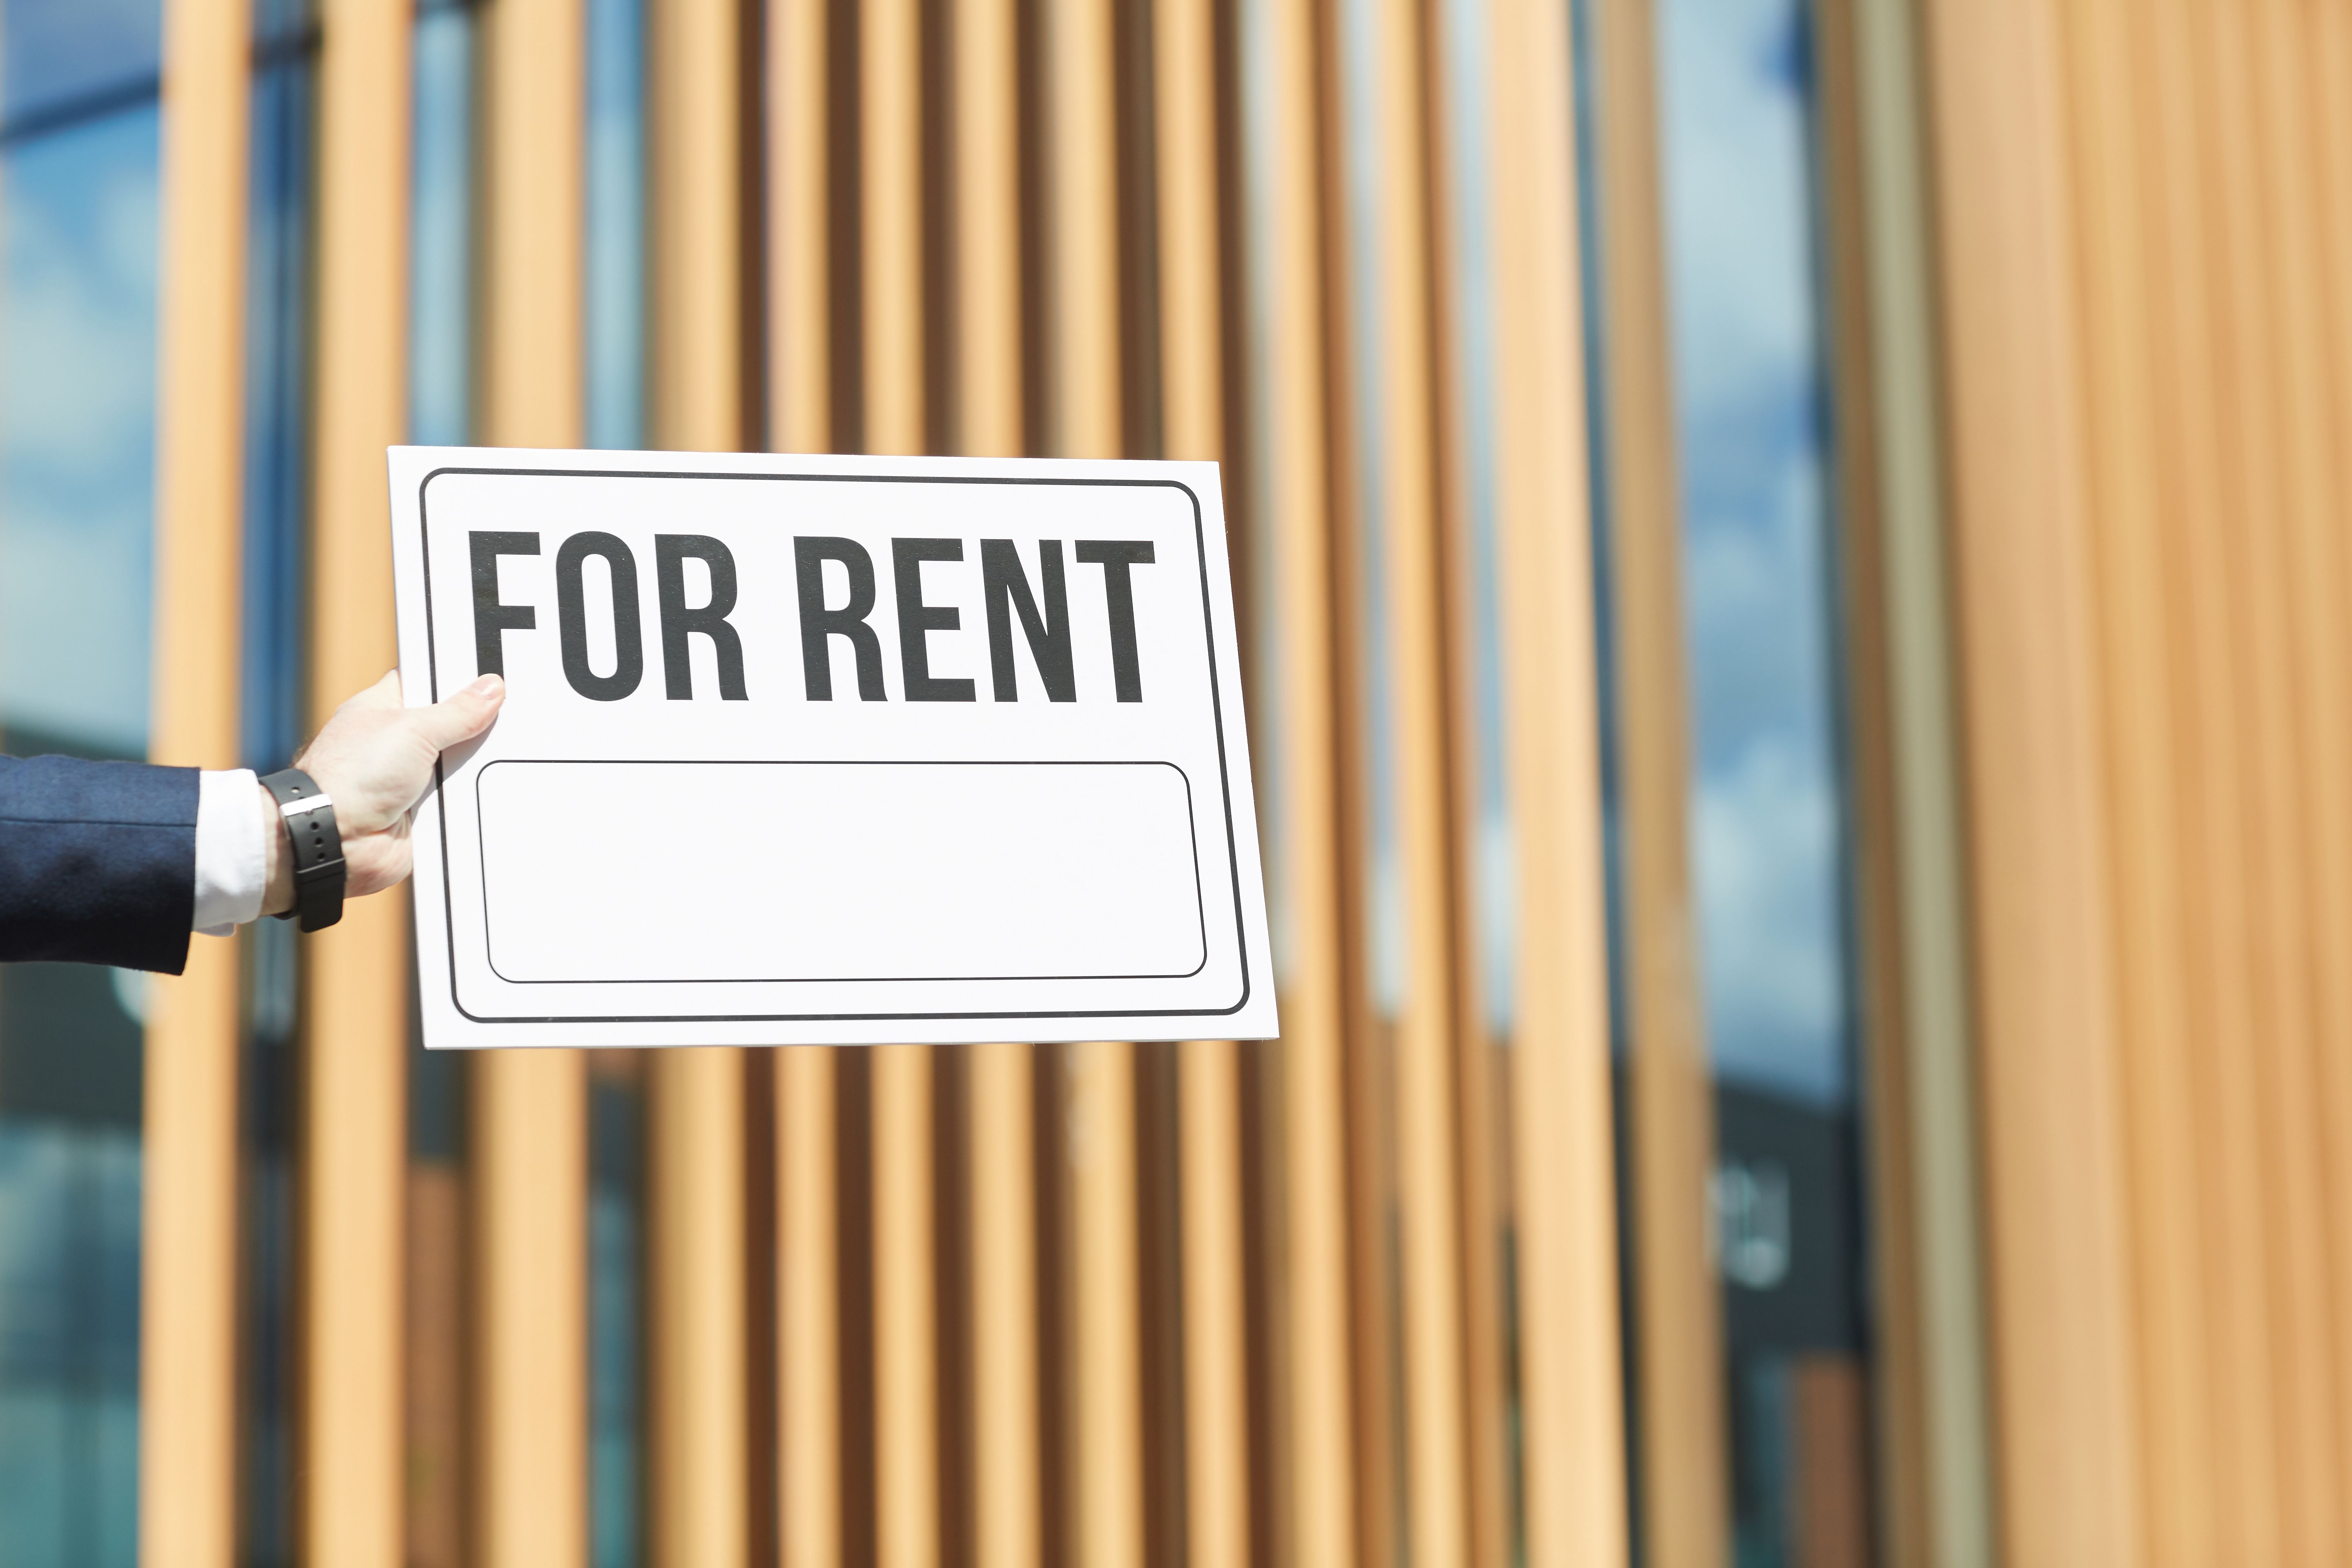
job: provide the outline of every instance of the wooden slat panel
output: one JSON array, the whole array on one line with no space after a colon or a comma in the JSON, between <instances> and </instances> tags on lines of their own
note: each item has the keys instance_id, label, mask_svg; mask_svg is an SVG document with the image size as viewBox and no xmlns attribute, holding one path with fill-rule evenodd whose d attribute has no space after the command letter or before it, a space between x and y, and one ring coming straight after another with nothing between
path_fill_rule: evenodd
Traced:
<instances>
[{"instance_id":1,"label":"wooden slat panel","mask_svg":"<svg viewBox=\"0 0 2352 1568\"><path fill-rule=\"evenodd\" d=\"M2321 426L2325 416L2311 220L2302 181L2309 136L2301 80L2287 62L2295 50L2287 0L2258 0L2231 8L2227 51L2231 130L2224 140L2245 233L2231 236L2230 288L2238 310L2231 331L2261 387L2234 405L2248 423L2247 486L2229 520L2243 565L2235 581L2245 602L2247 710L2252 721L2260 981L2254 1060L2260 1099L2272 1268L2265 1280L2280 1431L2285 1562L2340 1562L2347 1552L2330 1366L2338 1349L2329 1312L2321 1124L2315 1095L2307 738L2303 729L2290 542L2296 526L2333 516Z\"/></svg>"},{"instance_id":2,"label":"wooden slat panel","mask_svg":"<svg viewBox=\"0 0 2352 1568\"><path fill-rule=\"evenodd\" d=\"M933 1072L929 1047L890 1046L873 1048L873 1230L877 1561L886 1568L916 1568L939 1561L940 1497L932 1161Z\"/></svg>"},{"instance_id":3,"label":"wooden slat panel","mask_svg":"<svg viewBox=\"0 0 2352 1568\"><path fill-rule=\"evenodd\" d=\"M1076 1321L1073 1326L1076 1489L1073 1552L1075 1562L1139 1568L1145 1557L1135 1135L1135 1050L1125 1043L1097 1042L1066 1047L1070 1236L1069 1279Z\"/></svg>"},{"instance_id":4,"label":"wooden slat panel","mask_svg":"<svg viewBox=\"0 0 2352 1568\"><path fill-rule=\"evenodd\" d=\"M659 1562L687 1564L740 1564L748 1560L749 1500L743 1111L744 1057L739 1049L661 1052L646 1065L646 1468L649 1541Z\"/></svg>"},{"instance_id":5,"label":"wooden slat panel","mask_svg":"<svg viewBox=\"0 0 2352 1568\"><path fill-rule=\"evenodd\" d=\"M861 213L860 272L862 278L866 450L884 454L916 454L923 449L925 345L920 110L920 25L918 0L873 0L859 6L858 62Z\"/></svg>"},{"instance_id":6,"label":"wooden slat panel","mask_svg":"<svg viewBox=\"0 0 2352 1568\"><path fill-rule=\"evenodd\" d=\"M1485 298L1465 289L1466 270L1485 258L1465 229L1472 205L1484 198L1491 153L1472 116L1484 89L1456 90L1486 71L1484 29L1441 4L1417 5L1416 74L1424 101L1427 182L1424 222L1429 239L1433 449L1439 523L1436 552L1443 630L1448 835L1454 883L1444 930L1453 973L1452 1047L1455 1079L1461 1258L1459 1268L1466 1515L1471 1562L1500 1568L1514 1553L1510 1433L1513 1396L1505 1248L1510 1222L1507 1044L1493 1026L1487 989L1496 977L1483 960L1480 847L1491 839L1484 799L1489 784L1482 757L1481 659L1501 656L1499 635L1489 626L1491 577L1482 580L1481 551L1493 545L1475 510L1494 479L1475 398L1470 377L1490 367L1477 363L1477 335L1493 328Z\"/></svg>"},{"instance_id":7,"label":"wooden slat panel","mask_svg":"<svg viewBox=\"0 0 2352 1568\"><path fill-rule=\"evenodd\" d=\"M1376 992L1374 907L1382 846L1375 838L1372 738L1381 704L1394 709L1373 657L1376 530L1369 526L1378 455L1367 450L1368 405L1377 389L1377 344L1364 337L1359 296L1375 258L1361 244L1362 190L1352 136L1377 134L1377 109L1359 119L1359 99L1372 92L1354 73L1373 14L1326 0L1312 8L1313 96L1304 106L1314 140L1322 377L1322 448L1307 457L1323 464L1331 667L1333 786L1327 822L1339 848L1333 862L1340 992L1339 1062L1345 1192L1351 1479L1356 1553L1364 1563L1391 1563L1404 1552L1403 1403L1397 1241L1399 1208L1394 1081L1397 1024Z\"/></svg>"},{"instance_id":8,"label":"wooden slat panel","mask_svg":"<svg viewBox=\"0 0 2352 1568\"><path fill-rule=\"evenodd\" d=\"M686 1568L738 1568L749 1561L751 1510L743 1052L733 1048L658 1051L646 1065L646 1483L649 1552L656 1561ZM649 413L653 446L707 452L740 449L744 441L741 126L736 53L740 22L737 0L677 0L648 9Z\"/></svg>"},{"instance_id":9,"label":"wooden slat panel","mask_svg":"<svg viewBox=\"0 0 2352 1568\"><path fill-rule=\"evenodd\" d=\"M2279 412L2267 373L2267 314L2261 298L2261 214L2244 8L2210 0L2197 8L2195 61L2205 113L2200 148L2210 174L2209 223L2204 232L2221 485L2217 510L2202 521L2212 536L2206 584L2220 610L2212 657L2229 685L2235 740L2223 763L2230 767L2239 923L2227 939L2238 948L2242 1006L2238 1031L2208 1037L2242 1164L2240 1197L2249 1271L2242 1282L2242 1315L2229 1326L2233 1369L2253 1380L2245 1408L2261 1427L2254 1440L2265 1461L2249 1475L2260 1511L2250 1520L2249 1562L2294 1561L2305 1489L2292 1427L2290 1379L2308 1380L2282 1329L2277 1284L2287 1264L2279 1228L2281 1131L2273 1100L2280 1034L2294 1026L2283 1004L2275 962L2288 936L2276 904L2280 886L2270 818L2281 806L2275 762L2280 672L2270 657L2272 612L2261 590L2262 534L2282 501L2274 437Z\"/></svg>"},{"instance_id":10,"label":"wooden slat panel","mask_svg":"<svg viewBox=\"0 0 2352 1568\"><path fill-rule=\"evenodd\" d=\"M886 1047L872 1052L872 1144L877 1554L883 1568L920 1568L938 1560L940 1545L936 1310L933 1258L932 1066L925 1047ZM872 0L859 8L859 105L866 447L875 453L909 454L923 451L925 403L920 18L916 0Z\"/></svg>"},{"instance_id":11,"label":"wooden slat panel","mask_svg":"<svg viewBox=\"0 0 2352 1568\"><path fill-rule=\"evenodd\" d=\"M1243 1567L1250 1562L1248 1445L1244 1294L1239 1053L1232 1041L1187 1043L1178 1056L1181 1247L1185 1537L1191 1562ZM1162 0L1153 8L1159 254L1160 394L1165 456L1214 460L1223 453L1225 416L1213 6L1211 0Z\"/></svg>"},{"instance_id":12,"label":"wooden slat panel","mask_svg":"<svg viewBox=\"0 0 2352 1568\"><path fill-rule=\"evenodd\" d=\"M1144 1549L1140 1333L1137 1292L1135 1082L1133 1047L1101 1041L1066 1047L1074 1326L1075 1559L1113 1568L1140 1565ZM1051 450L1065 456L1118 457L1125 436L1121 392L1117 159L1112 12L1108 0L1045 0L1049 216Z\"/></svg>"},{"instance_id":13,"label":"wooden slat panel","mask_svg":"<svg viewBox=\"0 0 2352 1568\"><path fill-rule=\"evenodd\" d=\"M2180 806L2172 767L2172 653L2166 599L2164 534L2158 520L2155 340L2147 330L2151 292L2132 93L2131 7L2106 0L2069 13L2077 226L2085 277L2084 361L2088 468L2101 609L2109 798L2105 805L2116 946L2117 1026L2132 1066L2125 1079L2136 1218L2132 1239L2138 1327L2137 1375L2148 1446L2147 1542L2156 1562L2210 1561L2213 1517L2204 1403L2200 1237L2179 1217L2195 1210L2197 1187L2187 1015L2176 936L2183 913Z\"/></svg>"},{"instance_id":14,"label":"wooden slat panel","mask_svg":"<svg viewBox=\"0 0 2352 1568\"><path fill-rule=\"evenodd\" d=\"M404 1564L404 1295L410 917L406 889L349 906L341 923L305 942L299 1288L302 1320L298 1524L305 1560L387 1568ZM310 723L322 724L339 700L375 681L397 658L389 582L383 448L407 438L408 289L413 8L398 0L353 0L323 12L318 95L319 153L311 603L333 610L310 616Z\"/></svg>"},{"instance_id":15,"label":"wooden slat panel","mask_svg":"<svg viewBox=\"0 0 2352 1568\"><path fill-rule=\"evenodd\" d=\"M586 1562L586 1133L583 1060L576 1051L486 1052L472 1060L468 1112L474 1401L473 1560L478 1568L578 1568ZM478 379L480 437L493 445L577 446L583 427L583 165L584 49L580 0L503 0L482 14L483 247Z\"/></svg>"},{"instance_id":16,"label":"wooden slat panel","mask_svg":"<svg viewBox=\"0 0 2352 1568\"><path fill-rule=\"evenodd\" d=\"M1858 0L1830 0L1815 12L1827 310L1839 552L1846 627L1844 675L1853 816L1857 1041L1866 1100L1862 1123L1874 1217L1873 1246L1877 1307L1865 1396L1878 1419L1877 1537L1891 1562L1927 1562L1932 1514L1926 1456L1925 1336L1917 1252L1910 1218L1919 1208L1907 1110L1914 1079L1906 1031L1902 929L1902 839L1897 798L1885 528L1878 455L1872 278Z\"/></svg>"},{"instance_id":17,"label":"wooden slat panel","mask_svg":"<svg viewBox=\"0 0 2352 1568\"><path fill-rule=\"evenodd\" d=\"M404 1405L406 1562L415 1568L457 1568L466 1561L465 1479L462 1459L467 1398L458 1351L465 1340L464 1241L465 1194L460 1173L454 1160L413 1163L405 1177L404 1304L406 1342L420 1352L407 1357Z\"/></svg>"},{"instance_id":18,"label":"wooden slat panel","mask_svg":"<svg viewBox=\"0 0 2352 1568\"><path fill-rule=\"evenodd\" d=\"M974 1521L973 1556L980 1568L1032 1568L1043 1552L1037 1311L1037 1254L1034 1050L1024 1044L975 1046L970 1057L969 1121ZM957 402L954 423L963 452L1012 457L1024 451L1024 374L1016 14L1013 0L956 0L951 26L953 58Z\"/></svg>"},{"instance_id":19,"label":"wooden slat panel","mask_svg":"<svg viewBox=\"0 0 2352 1568\"><path fill-rule=\"evenodd\" d=\"M1878 1397L1880 1542L1890 1561L1985 1568L1993 1553L1984 1386L1974 1117L1943 521L1918 54L1911 0L1836 0L1819 14L1828 218L1832 238L1832 374L1850 626L1846 668L1853 729L1864 1064L1881 1323L1872 1381Z\"/></svg>"},{"instance_id":20,"label":"wooden slat panel","mask_svg":"<svg viewBox=\"0 0 2352 1568\"><path fill-rule=\"evenodd\" d=\"M829 449L831 427L831 284L826 222L831 187L829 122L827 0L769 0L765 20L767 104L767 254L770 259L769 441L778 451L821 452Z\"/></svg>"},{"instance_id":21,"label":"wooden slat panel","mask_svg":"<svg viewBox=\"0 0 2352 1568\"><path fill-rule=\"evenodd\" d=\"M1602 0L1596 11L1605 358L1611 556L1616 612L1622 812L1632 1199L1634 1245L1640 1500L1646 1558L1660 1568L1712 1568L1729 1551L1720 1289L1703 1244L1707 1184L1714 1151L1711 1074L1701 1012L1687 826L1690 778L1678 498L1661 208L1654 0Z\"/></svg>"},{"instance_id":22,"label":"wooden slat panel","mask_svg":"<svg viewBox=\"0 0 2352 1568\"><path fill-rule=\"evenodd\" d=\"M778 1160L779 1458L783 1561L787 1568L833 1568L843 1560L841 1418L839 1361L835 1050L824 1047L781 1050L776 1071Z\"/></svg>"},{"instance_id":23,"label":"wooden slat panel","mask_svg":"<svg viewBox=\"0 0 2352 1568\"><path fill-rule=\"evenodd\" d=\"M237 765L250 15L247 4L173 0L164 8L154 608L149 757L160 763L225 768ZM239 982L236 942L194 938L184 976L152 981L145 1045L141 1297L140 1553L148 1568L227 1568L236 1552L236 1366Z\"/></svg>"},{"instance_id":24,"label":"wooden slat panel","mask_svg":"<svg viewBox=\"0 0 2352 1568\"><path fill-rule=\"evenodd\" d=\"M1531 1568L1622 1565L1628 1554L1612 1163L1595 649L1577 232L1571 68L1567 7L1537 0L1488 0L1488 92L1496 371L1496 494L1508 708L1510 789L1518 848L1519 984L1511 1090L1526 1560Z\"/></svg>"},{"instance_id":25,"label":"wooden slat panel","mask_svg":"<svg viewBox=\"0 0 2352 1568\"><path fill-rule=\"evenodd\" d=\"M1347 1007L1339 889L1337 658L1328 459L1330 434L1325 374L1323 95L1318 0L1279 0L1264 33L1272 96L1268 328L1268 485L1282 730L1280 881L1288 912L1281 1066L1286 1279L1285 1346L1288 1560L1301 1568L1354 1568L1358 1549L1347 1201L1342 1051Z\"/></svg>"},{"instance_id":26,"label":"wooden slat panel","mask_svg":"<svg viewBox=\"0 0 2352 1568\"><path fill-rule=\"evenodd\" d=\"M1381 173L1372 252L1363 263L1377 289L1381 398L1370 413L1378 489L1393 735L1392 751L1406 966L1392 1058L1402 1320L1404 1479L1411 1562L1444 1568L1467 1561L1469 1544L1464 1366L1462 1208L1454 1061L1457 1007L1454 747L1438 496L1430 240L1430 105L1424 89L1423 7L1413 0L1384 0L1375 14L1370 91L1378 136L1374 155Z\"/></svg>"},{"instance_id":27,"label":"wooden slat panel","mask_svg":"<svg viewBox=\"0 0 2352 1568\"><path fill-rule=\"evenodd\" d=\"M2140 1498L2114 1016L2105 855L2100 835L2102 773L2074 286L2077 259L2064 232L2067 195L2059 41L2051 10L2018 0L1933 0L1927 9L1949 363L1954 536L1966 680L1979 994L2006 1558L2021 1566L2140 1562Z\"/></svg>"},{"instance_id":28,"label":"wooden slat panel","mask_svg":"<svg viewBox=\"0 0 2352 1568\"><path fill-rule=\"evenodd\" d=\"M843 1560L843 1477L837 1215L836 1052L825 1047L781 1050L775 1070L778 1493L783 1568L835 1568ZM827 0L771 0L766 19L769 142L768 253L771 259L770 441L782 451L823 452L832 447L833 327L828 217L833 184Z\"/></svg>"},{"instance_id":29,"label":"wooden slat panel","mask_svg":"<svg viewBox=\"0 0 2352 1568\"><path fill-rule=\"evenodd\" d=\"M1069 1278L1073 1301L1075 1490L1072 1547L1077 1562L1139 1567L1144 1556L1143 1426L1138 1237L1135 1051L1124 1042L1097 1042L1066 1047L1070 1228ZM1054 310L1047 335L1053 346L1054 450L1067 456L1118 456L1126 432L1121 392L1117 157L1112 13L1105 0L1051 0L1047 8Z\"/></svg>"},{"instance_id":30,"label":"wooden slat panel","mask_svg":"<svg viewBox=\"0 0 2352 1568\"><path fill-rule=\"evenodd\" d=\"M2211 1428L2211 1527L2225 1556L2245 1552L2254 1537L2274 1539L2267 1415L2249 1404L2268 1398L2264 1381L2230 1373L2233 1354L2258 1350L2230 1329L2252 1317L2260 1272L2242 1249L2260 1246L2259 1224L2239 1225L2252 1198L2249 1150L2227 1074L2225 1040L2243 1038L2246 999L2235 734L2239 709L2226 647L2227 610L2214 554L2222 473L2205 232L2210 198L2203 112L2194 79L2198 44L2188 5L2157 7L2145 20L2148 65L2140 77L2147 133L2164 176L2151 186L2152 245L2164 290L2154 334L2163 370L2159 460L2171 563L2168 606L2179 656L2176 763L2188 832L2182 844L2188 902L2184 973L2192 1042L2194 1154L2203 1176L2193 1218L2201 1241L2206 1337L2200 1358Z\"/></svg>"},{"instance_id":31,"label":"wooden slat panel","mask_svg":"<svg viewBox=\"0 0 2352 1568\"><path fill-rule=\"evenodd\" d=\"M1042 1543L1038 1360L1033 1047L1016 1043L974 1047L971 1078L973 1393L976 1509L975 1557L981 1568L1024 1568L1040 1561Z\"/></svg>"},{"instance_id":32,"label":"wooden slat panel","mask_svg":"<svg viewBox=\"0 0 2352 1568\"><path fill-rule=\"evenodd\" d=\"M2304 519L2296 577L2307 645L2305 710L2311 736L2315 945L2321 956L2317 1004L2321 1108L2331 1128L2352 1126L2352 970L2336 956L2352 950L2352 837L2342 813L2331 808L2352 790L2352 737L2345 733L2347 649L2332 644L2352 610L2352 555L2337 525L2317 525ZM2327 368L2326 405L2333 415L2333 473L2338 504L2352 497L2352 9L2324 5L2308 10L2301 60L2312 96L2314 154L2307 194L2318 227L2322 348ZM2352 1140L2335 1135L2326 1141L2328 1222L2337 1237L2352 1226ZM2335 1321L2352 1319L2352 1247L2336 1246L2330 1253ZM2352 1348L2336 1347L2334 1395L2339 1420L2352 1422ZM2337 1494L2352 1497L2352 1440L2339 1445Z\"/></svg>"},{"instance_id":33,"label":"wooden slat panel","mask_svg":"<svg viewBox=\"0 0 2352 1568\"><path fill-rule=\"evenodd\" d=\"M955 0L952 25L953 60L956 317L957 426L961 448L969 455L1015 456L1022 454L1024 392L1017 104L1017 43L1014 0Z\"/></svg>"}]
</instances>

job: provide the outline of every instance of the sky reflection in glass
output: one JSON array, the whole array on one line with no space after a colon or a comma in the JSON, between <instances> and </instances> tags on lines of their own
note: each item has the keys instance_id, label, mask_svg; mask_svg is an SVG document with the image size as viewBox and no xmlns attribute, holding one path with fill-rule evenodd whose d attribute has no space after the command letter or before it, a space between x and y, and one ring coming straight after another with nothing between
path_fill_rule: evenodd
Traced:
<instances>
[{"instance_id":1,"label":"sky reflection in glass","mask_svg":"<svg viewBox=\"0 0 2352 1568\"><path fill-rule=\"evenodd\" d=\"M1848 1093L1837 721L1833 692L1834 610L1823 375L1813 223L1817 208L1810 147L1807 25L1801 0L1666 0L1660 13L1664 178L1685 528L1685 569L1696 778L1692 829L1706 1010L1717 1068L1724 1078L1822 1101Z\"/></svg>"},{"instance_id":2,"label":"sky reflection in glass","mask_svg":"<svg viewBox=\"0 0 2352 1568\"><path fill-rule=\"evenodd\" d=\"M152 104L14 146L0 165L0 724L81 750L139 757L146 750L155 377L157 115Z\"/></svg>"}]
</instances>

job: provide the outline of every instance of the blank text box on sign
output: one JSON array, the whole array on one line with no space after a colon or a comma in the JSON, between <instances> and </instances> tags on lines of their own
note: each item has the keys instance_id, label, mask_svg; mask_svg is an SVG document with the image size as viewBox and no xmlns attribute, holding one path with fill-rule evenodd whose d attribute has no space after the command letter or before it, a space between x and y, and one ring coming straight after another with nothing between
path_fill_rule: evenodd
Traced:
<instances>
[{"instance_id":1,"label":"blank text box on sign","mask_svg":"<svg viewBox=\"0 0 2352 1568\"><path fill-rule=\"evenodd\" d=\"M1192 804L1183 773L1168 763L736 763L508 760L483 768L478 794L489 965L508 983L1181 978L1199 971L1206 955ZM614 823L644 824L652 831L616 835Z\"/></svg>"}]
</instances>

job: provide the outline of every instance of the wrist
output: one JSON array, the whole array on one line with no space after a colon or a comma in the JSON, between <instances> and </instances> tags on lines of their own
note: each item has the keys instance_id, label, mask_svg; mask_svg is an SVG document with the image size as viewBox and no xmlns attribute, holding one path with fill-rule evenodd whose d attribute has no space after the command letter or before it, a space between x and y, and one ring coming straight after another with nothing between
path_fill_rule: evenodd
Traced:
<instances>
[{"instance_id":1,"label":"wrist","mask_svg":"<svg viewBox=\"0 0 2352 1568\"><path fill-rule=\"evenodd\" d=\"M266 877L261 913L277 916L293 908L295 896L287 826L279 805L267 787L257 784L257 808L262 814Z\"/></svg>"}]
</instances>

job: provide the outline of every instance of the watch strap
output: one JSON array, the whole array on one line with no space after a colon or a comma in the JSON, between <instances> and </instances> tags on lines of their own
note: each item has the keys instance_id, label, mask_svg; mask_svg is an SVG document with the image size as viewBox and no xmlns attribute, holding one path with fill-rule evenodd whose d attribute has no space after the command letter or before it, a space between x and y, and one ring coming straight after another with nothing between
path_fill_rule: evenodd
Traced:
<instances>
[{"instance_id":1,"label":"watch strap","mask_svg":"<svg viewBox=\"0 0 2352 1568\"><path fill-rule=\"evenodd\" d=\"M333 804L310 774L291 767L259 779L278 805L290 854L295 898L294 908L278 918L299 918L300 931L313 931L336 924L341 916L347 874Z\"/></svg>"}]
</instances>

